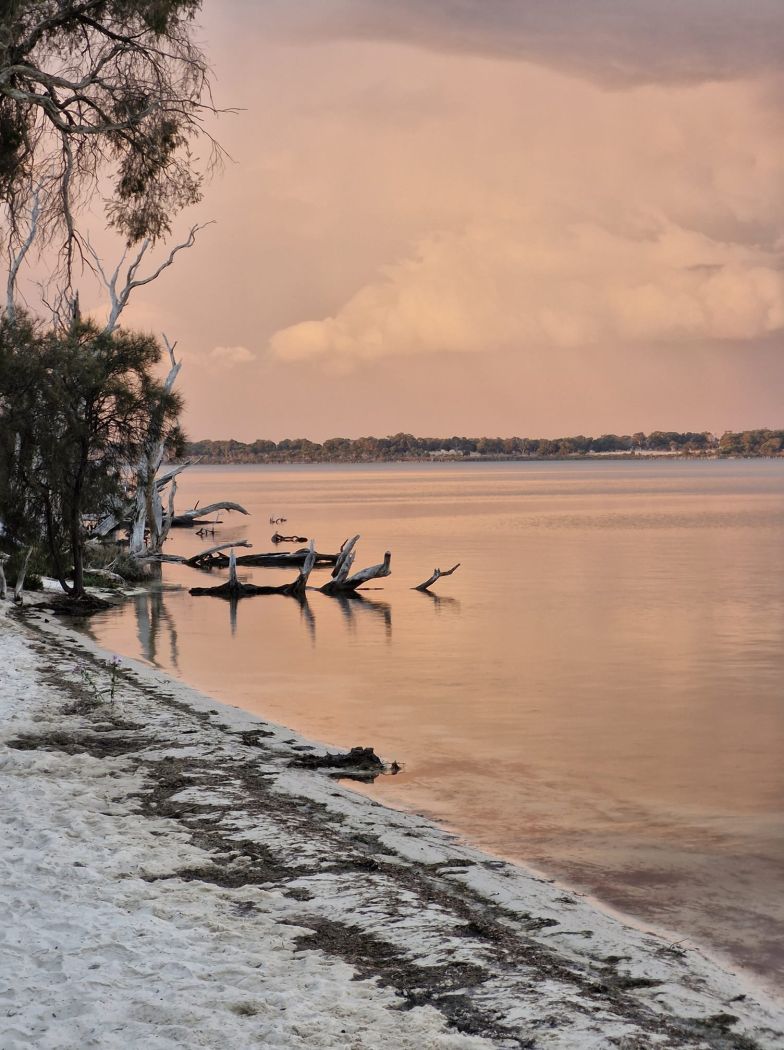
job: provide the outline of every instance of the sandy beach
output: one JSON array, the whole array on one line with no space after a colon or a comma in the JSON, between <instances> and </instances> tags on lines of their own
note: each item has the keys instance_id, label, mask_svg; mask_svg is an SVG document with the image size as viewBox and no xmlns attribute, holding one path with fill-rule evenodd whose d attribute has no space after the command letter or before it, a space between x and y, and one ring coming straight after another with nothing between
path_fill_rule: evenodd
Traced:
<instances>
[{"instance_id":1,"label":"sandy beach","mask_svg":"<svg viewBox=\"0 0 784 1050\"><path fill-rule=\"evenodd\" d=\"M0 770L4 920L0 932L0 1044L1 1050L190 1047L381 1048L479 1050L483 1048L775 1048L784 1046L784 1007L701 953L624 924L563 887L473 849L421 817L382 807L324 774L291 765L303 754L323 752L321 745L209 697L143 665L124 659L116 672L115 699L108 699L113 659L42 608L0 611Z\"/></svg>"}]
</instances>

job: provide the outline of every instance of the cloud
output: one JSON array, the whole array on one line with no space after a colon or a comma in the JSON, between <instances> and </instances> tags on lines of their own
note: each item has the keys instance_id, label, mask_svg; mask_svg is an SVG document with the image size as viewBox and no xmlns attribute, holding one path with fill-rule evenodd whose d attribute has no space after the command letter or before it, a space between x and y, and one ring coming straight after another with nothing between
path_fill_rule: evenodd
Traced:
<instances>
[{"instance_id":1,"label":"cloud","mask_svg":"<svg viewBox=\"0 0 784 1050\"><path fill-rule=\"evenodd\" d=\"M779 70L784 42L784 4L777 0L546 0L352 0L304 0L300 5L280 4L266 9L289 24L289 29L317 39L332 38L392 41L444 52L463 52L545 65L609 85L620 86L646 82L689 83L751 76Z\"/></svg>"},{"instance_id":2,"label":"cloud","mask_svg":"<svg viewBox=\"0 0 784 1050\"><path fill-rule=\"evenodd\" d=\"M235 346L216 346L209 352L208 356L211 361L218 362L227 367L232 367L247 364L256 360L255 356L247 347L240 345Z\"/></svg>"},{"instance_id":3,"label":"cloud","mask_svg":"<svg viewBox=\"0 0 784 1050\"><path fill-rule=\"evenodd\" d=\"M379 277L358 290L333 316L299 323L276 332L269 343L272 354L285 361L320 359L339 366L397 355L559 348L586 348L606 345L685 344L707 340L742 342L763 338L784 328L784 253L716 240L659 218L642 227L618 232L585 221L567 226L532 214L511 222L474 226L457 233L436 234L422 240L410 257L387 267Z\"/></svg>"}]
</instances>

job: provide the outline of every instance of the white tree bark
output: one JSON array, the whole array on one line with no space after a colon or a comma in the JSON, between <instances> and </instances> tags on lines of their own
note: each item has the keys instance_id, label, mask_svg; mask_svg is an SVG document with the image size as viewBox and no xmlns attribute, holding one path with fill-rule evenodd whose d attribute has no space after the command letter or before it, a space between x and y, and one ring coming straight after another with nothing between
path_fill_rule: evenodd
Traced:
<instances>
[{"instance_id":1,"label":"white tree bark","mask_svg":"<svg viewBox=\"0 0 784 1050\"><path fill-rule=\"evenodd\" d=\"M14 589L14 601L18 603L22 602L22 594L27 568L32 551L32 547L28 547L23 563L18 573L16 583Z\"/></svg>"},{"instance_id":2,"label":"white tree bark","mask_svg":"<svg viewBox=\"0 0 784 1050\"><path fill-rule=\"evenodd\" d=\"M182 250L192 247L195 243L198 232L206 227L208 223L192 226L186 239L173 247L164 261L150 274L145 277L138 277L139 268L150 246L149 238L144 240L136 256L127 268L122 285L118 286L121 276L121 271L126 259L126 252L121 258L115 270L110 275L105 271L101 260L88 238L85 242L85 249L90 256L106 288L110 301L110 310L104 331L108 334L114 331L125 308L134 290L150 283L157 279L163 271L172 265L177 254Z\"/></svg>"},{"instance_id":3,"label":"white tree bark","mask_svg":"<svg viewBox=\"0 0 784 1050\"><path fill-rule=\"evenodd\" d=\"M385 552L383 563L368 567L350 575L355 558L355 549L359 534L344 543L332 574L332 579L320 588L321 592L330 595L351 593L364 583L374 579L386 577L391 574L391 552Z\"/></svg>"},{"instance_id":4,"label":"white tree bark","mask_svg":"<svg viewBox=\"0 0 784 1050\"><path fill-rule=\"evenodd\" d=\"M165 445L164 437L148 443L146 454L139 462L135 470L136 486L136 503L130 531L130 553L136 557L146 553L155 553L159 551L165 538L163 509L161 497L161 487L158 483L157 475L163 460ZM169 394L181 369L182 362L177 361L174 353L176 344L171 344L164 332L163 337L169 355L171 367L164 382L164 392ZM145 546L145 533L149 529L149 541ZM172 512L169 529L174 516Z\"/></svg>"},{"instance_id":5,"label":"white tree bark","mask_svg":"<svg viewBox=\"0 0 784 1050\"><path fill-rule=\"evenodd\" d=\"M199 520L204 516L220 510L235 511L247 516L249 512L239 504L229 501L222 501L202 507L198 507L179 513L174 516L174 524L185 524Z\"/></svg>"},{"instance_id":6,"label":"white tree bark","mask_svg":"<svg viewBox=\"0 0 784 1050\"><path fill-rule=\"evenodd\" d=\"M5 600L7 597L7 583L4 571L4 564L8 557L7 555L0 555L0 600Z\"/></svg>"},{"instance_id":7,"label":"white tree bark","mask_svg":"<svg viewBox=\"0 0 784 1050\"><path fill-rule=\"evenodd\" d=\"M9 320L13 323L16 318L16 288L19 271L26 256L35 238L40 214L40 191L36 190L33 195L29 232L15 254L9 246L9 265L6 289L6 313Z\"/></svg>"}]
</instances>

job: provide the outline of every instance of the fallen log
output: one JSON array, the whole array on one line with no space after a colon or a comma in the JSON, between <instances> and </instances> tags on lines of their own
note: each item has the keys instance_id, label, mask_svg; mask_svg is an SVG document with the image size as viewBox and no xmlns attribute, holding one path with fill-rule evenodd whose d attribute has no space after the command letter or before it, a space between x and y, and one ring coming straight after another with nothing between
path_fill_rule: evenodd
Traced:
<instances>
[{"instance_id":1,"label":"fallen log","mask_svg":"<svg viewBox=\"0 0 784 1050\"><path fill-rule=\"evenodd\" d=\"M229 557L229 578L224 584L209 588L201 587L191 588L189 594L196 596L211 596L234 600L250 596L279 594L304 600L309 576L315 564L316 553L311 543L311 547L297 577L293 582L279 586L260 586L242 583L237 576L237 558L233 550Z\"/></svg>"},{"instance_id":2,"label":"fallen log","mask_svg":"<svg viewBox=\"0 0 784 1050\"><path fill-rule=\"evenodd\" d=\"M426 591L440 578L451 575L460 567L460 563L458 563L448 570L441 570L436 568L431 576L413 589L420 591Z\"/></svg>"},{"instance_id":3,"label":"fallen log","mask_svg":"<svg viewBox=\"0 0 784 1050\"><path fill-rule=\"evenodd\" d=\"M248 555L242 555L237 558L237 565L249 567L278 567L282 568L302 566L305 562L309 553L309 548L303 548L293 552L271 552ZM334 565L339 556L335 554L326 554L315 552L315 565ZM216 567L228 567L229 559L224 555L218 555L212 564Z\"/></svg>"},{"instance_id":4,"label":"fallen log","mask_svg":"<svg viewBox=\"0 0 784 1050\"><path fill-rule=\"evenodd\" d=\"M308 541L307 537L297 536L295 535L285 536L275 532L271 538L271 542L276 544L283 543L307 543Z\"/></svg>"},{"instance_id":5,"label":"fallen log","mask_svg":"<svg viewBox=\"0 0 784 1050\"><path fill-rule=\"evenodd\" d=\"M182 564L201 569L210 569L214 567L224 567L229 564L229 559L221 555L220 552L238 547L251 548L252 544L248 541L234 541L216 545L189 557L178 555L159 553L140 556L137 560L141 562L149 561Z\"/></svg>"},{"instance_id":6,"label":"fallen log","mask_svg":"<svg viewBox=\"0 0 784 1050\"><path fill-rule=\"evenodd\" d=\"M244 515L249 515L248 511L239 504L229 501L220 501L204 507L195 507L189 510L175 515L171 523L172 527L191 527L195 524L208 524L207 516L220 510L235 511Z\"/></svg>"},{"instance_id":7,"label":"fallen log","mask_svg":"<svg viewBox=\"0 0 784 1050\"><path fill-rule=\"evenodd\" d=\"M385 773L396 773L400 771L400 766L396 761L387 766L375 753L373 747L351 747L348 753L302 754L288 762L290 767L314 770L325 769L330 777L371 782L378 776Z\"/></svg>"},{"instance_id":8,"label":"fallen log","mask_svg":"<svg viewBox=\"0 0 784 1050\"><path fill-rule=\"evenodd\" d=\"M184 559L185 563L191 567L207 569L214 567L215 563L215 556L220 555L224 550L229 549L232 551L237 547L249 548L253 546L248 540L243 541L235 541L231 543L224 543L216 545L188 558Z\"/></svg>"}]
</instances>

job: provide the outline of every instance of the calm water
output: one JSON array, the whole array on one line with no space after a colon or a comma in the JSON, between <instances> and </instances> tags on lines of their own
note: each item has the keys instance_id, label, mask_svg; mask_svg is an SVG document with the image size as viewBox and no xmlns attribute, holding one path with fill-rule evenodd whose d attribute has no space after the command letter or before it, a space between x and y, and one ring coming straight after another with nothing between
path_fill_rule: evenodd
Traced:
<instances>
[{"instance_id":1,"label":"calm water","mask_svg":"<svg viewBox=\"0 0 784 1050\"><path fill-rule=\"evenodd\" d=\"M285 530L316 537L318 550L334 551L349 534L362 533L356 567L379 561L391 549L393 575L358 601L342 601L313 593L305 608L283 596L248 598L232 613L226 602L175 591L154 594L93 619L94 637L112 651L146 659L217 696L336 745L369 745L406 765L402 775L381 778L367 792L382 800L431 814L492 851L537 867L641 920L716 949L784 988L784 461L557 463L342 467L196 467L182 475L178 506L229 498L246 505L253 517L230 516L213 541L178 529L169 549L187 553L220 540L249 537L257 551L271 550L269 516L286 515ZM457 561L463 566L429 595L410 590L438 565L445 568ZM204 573L167 565L165 583L205 583ZM295 573L258 568L245 578L279 583Z\"/></svg>"}]
</instances>

